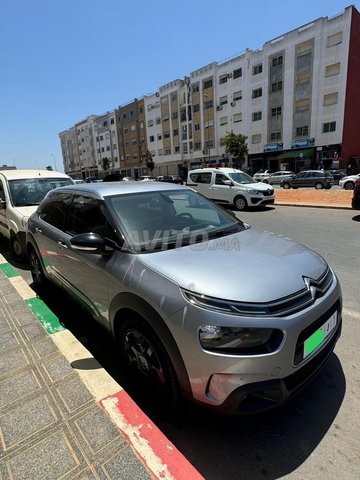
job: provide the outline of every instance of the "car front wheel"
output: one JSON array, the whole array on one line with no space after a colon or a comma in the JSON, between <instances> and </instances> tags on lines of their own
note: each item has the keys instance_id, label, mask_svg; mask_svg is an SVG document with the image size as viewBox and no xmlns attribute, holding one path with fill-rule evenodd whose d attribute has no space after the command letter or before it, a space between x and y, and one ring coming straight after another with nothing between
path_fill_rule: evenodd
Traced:
<instances>
[{"instance_id":1,"label":"car front wheel","mask_svg":"<svg viewBox=\"0 0 360 480\"><path fill-rule=\"evenodd\" d=\"M34 250L33 248L32 248L28 255L32 278L35 288L39 289L43 288L46 284L47 281L44 272L41 262L38 256Z\"/></svg>"},{"instance_id":2,"label":"car front wheel","mask_svg":"<svg viewBox=\"0 0 360 480\"><path fill-rule=\"evenodd\" d=\"M175 410L179 404L180 396L178 384L174 369L166 351L161 342L148 324L144 321L135 317L125 321L121 327L118 337L121 361L128 374L149 393L150 399L155 401L157 406L166 411L171 412Z\"/></svg>"},{"instance_id":3,"label":"car front wheel","mask_svg":"<svg viewBox=\"0 0 360 480\"><path fill-rule=\"evenodd\" d=\"M234 205L236 209L240 211L245 209L247 207L247 203L246 199L242 196L239 196L234 199Z\"/></svg>"},{"instance_id":4,"label":"car front wheel","mask_svg":"<svg viewBox=\"0 0 360 480\"><path fill-rule=\"evenodd\" d=\"M10 240L10 250L12 254L16 261L21 262L25 261L25 252L23 244L20 238L16 234L12 234Z\"/></svg>"},{"instance_id":5,"label":"car front wheel","mask_svg":"<svg viewBox=\"0 0 360 480\"><path fill-rule=\"evenodd\" d=\"M353 182L348 182L344 184L344 189L347 190L354 190L355 186Z\"/></svg>"}]
</instances>

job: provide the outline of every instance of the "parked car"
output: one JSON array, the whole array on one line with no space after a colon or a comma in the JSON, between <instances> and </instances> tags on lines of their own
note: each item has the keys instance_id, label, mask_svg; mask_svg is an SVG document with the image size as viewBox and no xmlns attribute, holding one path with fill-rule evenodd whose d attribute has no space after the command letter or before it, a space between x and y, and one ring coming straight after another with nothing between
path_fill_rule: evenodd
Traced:
<instances>
[{"instance_id":1,"label":"parked car","mask_svg":"<svg viewBox=\"0 0 360 480\"><path fill-rule=\"evenodd\" d=\"M217 202L233 205L236 209L241 210L252 207L257 207L274 204L274 190L273 188L255 180L247 174L239 170L228 168L204 168L200 169L190 170L188 174L187 185L207 197Z\"/></svg>"},{"instance_id":2,"label":"parked car","mask_svg":"<svg viewBox=\"0 0 360 480\"><path fill-rule=\"evenodd\" d=\"M181 184L183 183L183 179L181 177L174 175L162 175L164 176L159 176L156 178L158 182L159 181L171 183Z\"/></svg>"},{"instance_id":3,"label":"parked car","mask_svg":"<svg viewBox=\"0 0 360 480\"><path fill-rule=\"evenodd\" d=\"M183 398L226 413L257 412L279 405L297 392L321 370L333 350L341 330L341 290L337 277L324 259L312 250L287 238L252 228L224 209L184 186L154 182L117 182L65 187L51 191L28 221L27 248L34 286L39 289L49 279L62 286L91 311L96 319L109 330L118 342L120 365L141 385L152 385L158 404L172 409Z\"/></svg>"},{"instance_id":4,"label":"parked car","mask_svg":"<svg viewBox=\"0 0 360 480\"><path fill-rule=\"evenodd\" d=\"M82 179L73 179L73 182L76 184L80 184L87 183Z\"/></svg>"},{"instance_id":5,"label":"parked car","mask_svg":"<svg viewBox=\"0 0 360 480\"><path fill-rule=\"evenodd\" d=\"M145 176L140 176L138 180L141 181L156 181L156 177L155 176L143 175Z\"/></svg>"},{"instance_id":6,"label":"parked car","mask_svg":"<svg viewBox=\"0 0 360 480\"><path fill-rule=\"evenodd\" d=\"M343 188L346 190L354 190L356 181L359 179L360 179L360 172L359 174L347 176L343 177L339 182L339 187Z\"/></svg>"},{"instance_id":7,"label":"parked car","mask_svg":"<svg viewBox=\"0 0 360 480\"><path fill-rule=\"evenodd\" d=\"M67 175L60 172L45 170L22 170L12 169L0 171L0 234L9 240L10 249L14 258L18 261L24 260L25 256L25 237L26 225L28 218L36 209L45 196L52 189L64 185L73 184L73 180Z\"/></svg>"},{"instance_id":8,"label":"parked car","mask_svg":"<svg viewBox=\"0 0 360 480\"><path fill-rule=\"evenodd\" d=\"M282 180L283 180L290 177L295 176L295 172L291 171L278 171L273 173L266 177L263 177L262 182L265 183L272 184L270 185L276 184L280 184Z\"/></svg>"},{"instance_id":9,"label":"parked car","mask_svg":"<svg viewBox=\"0 0 360 480\"><path fill-rule=\"evenodd\" d=\"M87 177L86 179L85 177L85 182L88 183L93 183L102 182L102 179L98 177Z\"/></svg>"},{"instance_id":10,"label":"parked car","mask_svg":"<svg viewBox=\"0 0 360 480\"><path fill-rule=\"evenodd\" d=\"M257 172L256 172L253 177L254 180L261 181L265 178L269 176L269 175L273 173L273 171L271 170L264 170L266 171L261 170Z\"/></svg>"},{"instance_id":11,"label":"parked car","mask_svg":"<svg viewBox=\"0 0 360 480\"><path fill-rule=\"evenodd\" d=\"M353 192L352 203L352 208L360 210L360 179L359 179L355 181L355 187Z\"/></svg>"},{"instance_id":12,"label":"parked car","mask_svg":"<svg viewBox=\"0 0 360 480\"><path fill-rule=\"evenodd\" d=\"M307 171L302 171L292 177L282 180L280 184L284 189L304 187L315 187L315 189L330 189L334 184L334 180L332 175L328 171L318 170L305 170Z\"/></svg>"},{"instance_id":13,"label":"parked car","mask_svg":"<svg viewBox=\"0 0 360 480\"><path fill-rule=\"evenodd\" d=\"M329 170L328 170L332 175L334 179L335 184L337 184L338 185L340 180L346 176L346 172L345 174L344 171L337 169L331 169Z\"/></svg>"}]
</instances>

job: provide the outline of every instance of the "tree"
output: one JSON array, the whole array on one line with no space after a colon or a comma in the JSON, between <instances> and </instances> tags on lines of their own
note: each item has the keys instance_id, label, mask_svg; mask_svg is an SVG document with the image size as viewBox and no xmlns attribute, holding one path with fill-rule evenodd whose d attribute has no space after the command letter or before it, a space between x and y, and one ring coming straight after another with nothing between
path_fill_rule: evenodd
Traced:
<instances>
[{"instance_id":1,"label":"tree","mask_svg":"<svg viewBox=\"0 0 360 480\"><path fill-rule=\"evenodd\" d=\"M153 160L153 156L151 152L148 150L146 150L146 151L143 158L144 158L147 168L152 172L155 166L155 164Z\"/></svg>"},{"instance_id":2,"label":"tree","mask_svg":"<svg viewBox=\"0 0 360 480\"><path fill-rule=\"evenodd\" d=\"M243 164L245 160L245 157L248 153L247 138L249 138L245 135L240 134L236 134L232 131L226 134L223 140L225 146L225 150L226 154L231 155L236 159L237 163Z\"/></svg>"},{"instance_id":3,"label":"tree","mask_svg":"<svg viewBox=\"0 0 360 480\"><path fill-rule=\"evenodd\" d=\"M104 171L106 171L110 168L111 164L111 160L107 157L103 157L105 158L102 158L102 167Z\"/></svg>"},{"instance_id":4,"label":"tree","mask_svg":"<svg viewBox=\"0 0 360 480\"><path fill-rule=\"evenodd\" d=\"M53 167L50 165L46 167L46 170L51 171L53 171Z\"/></svg>"}]
</instances>

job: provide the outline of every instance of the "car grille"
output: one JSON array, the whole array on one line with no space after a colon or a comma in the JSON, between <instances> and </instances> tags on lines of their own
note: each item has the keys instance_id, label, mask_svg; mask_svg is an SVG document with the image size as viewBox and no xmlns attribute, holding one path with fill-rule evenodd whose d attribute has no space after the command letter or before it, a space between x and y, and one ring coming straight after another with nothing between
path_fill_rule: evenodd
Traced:
<instances>
[{"instance_id":1,"label":"car grille","mask_svg":"<svg viewBox=\"0 0 360 480\"><path fill-rule=\"evenodd\" d=\"M264 196L269 196L274 194L274 190L273 189L269 189L267 190L262 192Z\"/></svg>"}]
</instances>

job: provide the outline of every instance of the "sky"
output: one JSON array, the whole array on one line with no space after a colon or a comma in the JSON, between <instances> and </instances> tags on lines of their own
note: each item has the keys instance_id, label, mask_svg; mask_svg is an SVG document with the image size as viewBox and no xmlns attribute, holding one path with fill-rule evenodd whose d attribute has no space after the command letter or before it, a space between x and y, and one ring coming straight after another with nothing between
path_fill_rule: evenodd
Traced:
<instances>
[{"instance_id":1,"label":"sky","mask_svg":"<svg viewBox=\"0 0 360 480\"><path fill-rule=\"evenodd\" d=\"M25 168L45 168L50 165L55 169L64 171L58 134L91 114L102 114L134 99L157 91L160 86L178 78L182 79L196 69L215 61L220 62L242 52L247 48L258 49L266 42L320 17L333 16L343 11L346 6L353 4L360 10L360 1L332 0L251 0L61 0L0 0L0 164Z\"/></svg>"}]
</instances>

